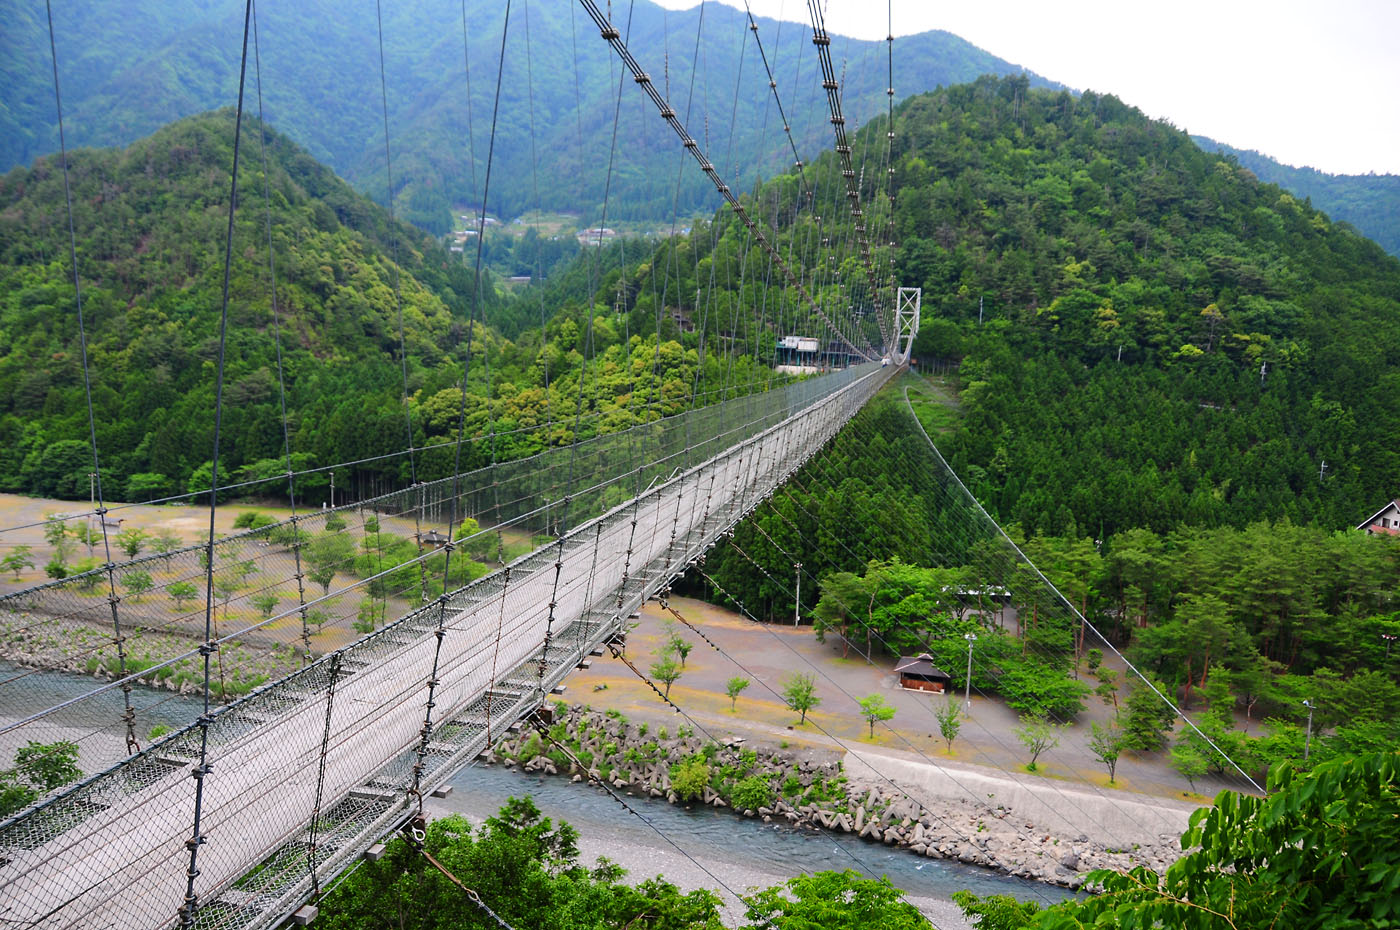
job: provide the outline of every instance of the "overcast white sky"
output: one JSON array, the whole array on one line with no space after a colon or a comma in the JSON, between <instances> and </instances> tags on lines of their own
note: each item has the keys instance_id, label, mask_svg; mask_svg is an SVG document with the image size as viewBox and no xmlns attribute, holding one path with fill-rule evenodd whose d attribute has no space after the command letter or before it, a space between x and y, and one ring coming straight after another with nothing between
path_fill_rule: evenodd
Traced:
<instances>
[{"instance_id":1,"label":"overcast white sky","mask_svg":"<svg viewBox=\"0 0 1400 930\"><path fill-rule=\"evenodd\" d=\"M895 37L942 28L1002 58L1077 89L1113 93L1151 116L1242 149L1256 149L1287 164L1307 165L1332 173L1400 173L1400 0L1180 0L1147 3L1140 0L968 0L957 3L924 0L892 0ZM884 38L887 28L886 3L876 0L828 0L827 31L864 38ZM756 15L807 22L806 0L748 0ZM676 10L696 6L698 0L657 0ZM742 9L744 0L726 0Z\"/></svg>"}]
</instances>

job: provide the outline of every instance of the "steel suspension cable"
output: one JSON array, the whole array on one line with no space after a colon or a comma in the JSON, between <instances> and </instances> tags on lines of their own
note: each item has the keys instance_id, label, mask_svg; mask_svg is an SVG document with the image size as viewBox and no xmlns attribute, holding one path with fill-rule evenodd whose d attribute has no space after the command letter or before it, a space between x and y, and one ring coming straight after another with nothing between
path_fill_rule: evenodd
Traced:
<instances>
[{"instance_id":1,"label":"steel suspension cable","mask_svg":"<svg viewBox=\"0 0 1400 930\"><path fill-rule=\"evenodd\" d=\"M485 375L484 407L487 420L487 439L490 461L494 522L499 523L500 503L498 474L497 419L492 409L494 388L489 356L489 330L483 286L482 261L490 183L505 57L506 38L511 4L507 1L492 116L492 124L479 220L474 273L474 302L469 315L457 441L454 457L454 474L461 474L460 457L465 421L465 410L472 350L471 344L476 328L475 316L479 310L482 330L482 364ZM448 539L444 562L444 593L450 588L449 578L453 536L457 521L458 490L454 488L449 520ZM497 561L504 565L504 536L497 532Z\"/></svg>"},{"instance_id":2,"label":"steel suspension cable","mask_svg":"<svg viewBox=\"0 0 1400 930\"><path fill-rule=\"evenodd\" d=\"M475 297L469 313L456 445L454 453L454 484L449 513L448 541L444 548L443 591L437 602L438 617L431 673L428 680L423 724L415 763L412 770L412 792L421 799L421 780L425 765L425 760L434 729L433 712L436 702L442 646L445 638L451 583L451 562L458 519L457 510L460 497L460 461L465 429L466 402L471 363L471 342L475 330L477 309L484 311L481 281L481 270L486 207L489 190L510 17L511 1L507 0L504 13L492 123L481 210L481 223L475 262ZM486 402L487 415L490 416L489 387Z\"/></svg>"},{"instance_id":3,"label":"steel suspension cable","mask_svg":"<svg viewBox=\"0 0 1400 930\"><path fill-rule=\"evenodd\" d=\"M196 783L191 837L187 843L189 854L186 891L179 913L181 925L187 930L195 925L199 907L195 883L200 871L197 866L198 852L207 839L201 832L205 781L211 769L208 758L209 730L213 721L210 714L210 656L219 647L213 641L214 568L214 545L226 351L229 293L241 136L241 123L252 5L252 0L245 0L245 8L237 107L235 115L233 152L226 234L217 360L208 529L205 605L205 643L200 650L203 657L203 712L198 722L200 734L198 763L191 773Z\"/></svg>"},{"instance_id":4,"label":"steel suspension cable","mask_svg":"<svg viewBox=\"0 0 1400 930\"><path fill-rule=\"evenodd\" d=\"M539 220L543 214L538 179L538 163L536 143L535 111L533 89L533 73L529 17L529 1L523 3L527 76L527 94L530 136L531 168L531 182L535 205L536 221L533 226L536 232L535 279L532 283L538 294L540 327L539 331L540 347L540 358L543 376L543 394L545 419L544 446L548 447L553 424L550 394L550 372L546 341L546 329L547 323L543 283L542 244L539 234ZM465 26L465 0L463 1L464 30Z\"/></svg>"},{"instance_id":5,"label":"steel suspension cable","mask_svg":"<svg viewBox=\"0 0 1400 930\"><path fill-rule=\"evenodd\" d=\"M51 57L54 94L60 141L60 153L69 239L70 263L73 277L91 460L93 469L91 477L97 506L95 510L102 536L106 580L108 585L108 600L113 626L113 642L117 651L120 675L125 680L127 673L126 638L122 631L107 521L96 430L80 275L76 246L76 236L56 48L56 41L50 0L46 0L46 14ZM122 687L126 745L129 753L140 751L134 728L135 714L131 701L132 686L125 683ZM87 536L90 545L92 527L89 521Z\"/></svg>"},{"instance_id":6,"label":"steel suspension cable","mask_svg":"<svg viewBox=\"0 0 1400 930\"><path fill-rule=\"evenodd\" d=\"M266 123L264 117L261 81L259 34L255 1L252 10L253 41L258 109L259 150L262 169L265 216L265 231L268 256L270 311L273 330L284 453L293 538L292 548L303 642L303 666L311 661L311 644L306 602L305 576L302 563L301 544L295 488L295 473L291 450L280 320L277 298L277 283L266 147Z\"/></svg>"},{"instance_id":7,"label":"steel suspension cable","mask_svg":"<svg viewBox=\"0 0 1400 930\"><path fill-rule=\"evenodd\" d=\"M841 84L832 65L830 53L830 38L824 27L824 19L819 0L807 0L813 32L812 42L817 48L823 75L822 86L826 91L836 143L836 151L841 162L850 212L858 242L863 266L870 284L883 339L888 346L889 338L884 328L879 288L874 270L861 202L860 190L851 158L851 148L845 129L845 120L841 105Z\"/></svg>"},{"instance_id":8,"label":"steel suspension cable","mask_svg":"<svg viewBox=\"0 0 1400 930\"><path fill-rule=\"evenodd\" d=\"M760 38L757 24L749 6L748 0L745 0L745 13L766 73L773 100L777 106L786 139L794 158L794 166L798 170L799 182L799 191L804 194L810 190L804 171L804 162L796 147L791 131L790 123L781 101L774 75ZM782 22L780 13L778 27L778 35L780 39Z\"/></svg>"},{"instance_id":9,"label":"steel suspension cable","mask_svg":"<svg viewBox=\"0 0 1400 930\"><path fill-rule=\"evenodd\" d=\"M376 0L376 17L386 173L386 205L389 221L391 272L397 319L407 446L411 485L416 487L418 483L412 410L408 390L408 369L398 257L398 237L395 216L393 179L387 101L387 85L382 22L382 0ZM422 545L421 511L415 510L415 531L420 549Z\"/></svg>"},{"instance_id":10,"label":"steel suspension cable","mask_svg":"<svg viewBox=\"0 0 1400 930\"><path fill-rule=\"evenodd\" d=\"M579 0L600 30L600 34L613 48L633 75L636 82L657 107L660 114L677 135L685 148L689 150L701 168L764 250L773 256L791 286L800 292L818 316L824 320L851 349L854 354L868 358L867 354L855 346L835 325L784 260L764 231L754 222L747 209L735 196L703 152L699 143L691 137L668 103L654 87L650 77L635 60L617 31L602 14L594 0Z\"/></svg>"}]
</instances>

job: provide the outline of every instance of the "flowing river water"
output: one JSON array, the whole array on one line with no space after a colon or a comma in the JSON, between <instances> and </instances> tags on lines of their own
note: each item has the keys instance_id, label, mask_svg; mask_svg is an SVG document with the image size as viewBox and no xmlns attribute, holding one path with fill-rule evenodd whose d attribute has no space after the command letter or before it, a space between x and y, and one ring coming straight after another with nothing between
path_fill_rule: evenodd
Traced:
<instances>
[{"instance_id":1,"label":"flowing river water","mask_svg":"<svg viewBox=\"0 0 1400 930\"><path fill-rule=\"evenodd\" d=\"M926 857L843 834L764 823L700 805L680 807L647 797L625 797L634 815L599 788L558 776L544 776L504 767L474 765L455 775L449 797L431 802L430 814L461 813L477 823L496 812L508 797L530 795L546 816L571 823L581 833L580 848L585 863L603 855L623 866L635 880L660 874L686 889L723 886L739 894L810 871L854 869L870 876L887 875L938 927L950 930L968 926L948 897L962 888L981 894L1007 894L1048 905L1071 894L1066 890L1000 874L988 869ZM124 755L124 729L120 724L121 694L114 690L96 700L79 702L47 716L42 732L44 740L71 739L80 743L80 767L88 774L103 769ZM0 660L0 681L22 676L23 687L10 689L5 707L0 707L1 726L87 693L94 679L76 674L31 671ZM136 734L144 743L153 725L178 725L193 719L203 706L199 698L139 687L131 694L143 731ZM0 737L1 768L17 746ZM742 914L727 893L731 921Z\"/></svg>"}]
</instances>

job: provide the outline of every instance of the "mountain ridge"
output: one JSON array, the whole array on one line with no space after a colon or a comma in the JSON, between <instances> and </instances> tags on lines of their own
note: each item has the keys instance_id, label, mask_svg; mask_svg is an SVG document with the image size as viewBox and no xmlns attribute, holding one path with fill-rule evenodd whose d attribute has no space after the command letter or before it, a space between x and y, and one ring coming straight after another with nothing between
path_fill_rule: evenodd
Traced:
<instances>
[{"instance_id":1,"label":"mountain ridge","mask_svg":"<svg viewBox=\"0 0 1400 930\"><path fill-rule=\"evenodd\" d=\"M180 117L227 105L235 96L242 5L220 0L206 8L187 0L161 5L145 0L116 11L99 5L69 9L55 22L70 146L124 145ZM479 204L501 42L502 11L489 0L473 0L466 7L470 76L464 68L462 15L421 1L384 10L384 50L397 213L438 234L451 228L451 206ZM491 199L491 210L511 217L539 205L599 214L620 68L594 27L571 9L570 17L515 14L508 39ZM326 0L308 0L294 10L273 5L260 12L258 61L250 51L248 107L255 105L255 76L261 68L266 119L377 202L386 202L384 135L375 19ZM735 189L748 189L759 175L784 170L791 161L744 13L723 5L709 5L694 70L698 8L671 12L641 0L630 23L619 21L637 54ZM677 148L629 81L623 82L610 217L669 218L676 203L682 215L709 213L719 202L702 177L676 176ZM0 45L0 70L13 76L0 124L0 171L57 149L46 26L33 10L20 10ZM804 159L830 145L830 128L819 110L820 84L808 29L760 17L760 35ZM903 38L895 46L896 63L913 91L1021 69L944 31ZM885 43L834 37L831 54L845 76L845 111L853 126L885 111ZM472 160L466 157L468 132L466 84L470 88ZM539 161L538 182L531 176L532 148ZM580 150L592 157L579 167Z\"/></svg>"},{"instance_id":2,"label":"mountain ridge","mask_svg":"<svg viewBox=\"0 0 1400 930\"><path fill-rule=\"evenodd\" d=\"M1392 255L1400 258L1400 175L1371 173L1363 175L1330 174L1314 168L1289 165L1255 150L1243 150L1204 136L1192 135L1192 139L1206 151L1232 156L1243 166L1264 181L1276 184L1304 198L1336 220L1348 223L1379 244Z\"/></svg>"}]
</instances>

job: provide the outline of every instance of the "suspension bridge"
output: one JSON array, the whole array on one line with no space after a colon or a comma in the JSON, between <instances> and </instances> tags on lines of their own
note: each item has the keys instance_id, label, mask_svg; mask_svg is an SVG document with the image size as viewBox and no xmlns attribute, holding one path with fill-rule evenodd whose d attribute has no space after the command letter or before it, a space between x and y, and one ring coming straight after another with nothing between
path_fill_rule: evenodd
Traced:
<instances>
[{"instance_id":1,"label":"suspension bridge","mask_svg":"<svg viewBox=\"0 0 1400 930\"><path fill-rule=\"evenodd\" d=\"M273 926L312 893L317 876L332 876L402 823L423 797L530 712L591 652L622 633L624 619L679 574L829 439L885 381L892 369L869 364L788 388L785 415L772 425L559 537L558 541L389 624L347 648L323 656L301 671L217 711L174 738L160 741L3 829L7 904L0 918L15 926L94 927L164 926L178 917L186 894L187 841L199 844L199 926ZM204 782L199 839L190 834L198 780Z\"/></svg>"},{"instance_id":2,"label":"suspension bridge","mask_svg":"<svg viewBox=\"0 0 1400 930\"><path fill-rule=\"evenodd\" d=\"M921 293L895 282L892 252L893 51L890 55L890 115L882 150L858 159L842 113L841 85L818 3L808 3L837 160L840 224L831 223L821 242L860 269L838 307L819 297L821 258L798 261L754 203L735 194L670 100L627 45L627 30L590 0L579 3L632 82L733 213L788 294L858 364L544 452L292 519L216 539L212 517L206 543L133 560L0 597L0 635L57 654L57 667L79 666L110 647L118 659L110 681L0 726L5 748L60 738L75 707L106 721L84 751L100 770L0 823L0 928L260 928L276 926L314 899L343 871L421 813L423 801L508 730L540 711L573 668L625 633L627 621L817 454L908 361L921 314ZM417 555L374 565L366 578L340 582L332 565L320 598L307 591L304 540L356 522L369 551L389 523L418 537ZM189 672L199 705L173 732L142 745L159 703L141 700L135 685ZM255 596L242 581L253 575L296 586L296 607L227 629L229 605ZM204 587L203 608L146 604L116 596L137 575ZM332 626L369 604L388 620L317 656L311 628L339 609ZM294 658L297 669L264 682L239 655L253 647ZM461 577L470 547L496 547L496 567L479 579ZM34 673L23 669L0 681L0 698L21 694ZM532 543L526 555L504 557L510 534ZM449 527L440 544L423 529L441 520ZM780 111L777 82L764 56L768 86ZM805 210L819 209L804 175ZM458 528L468 515L480 523L466 536ZM758 24L747 18L759 53Z\"/></svg>"}]
</instances>

